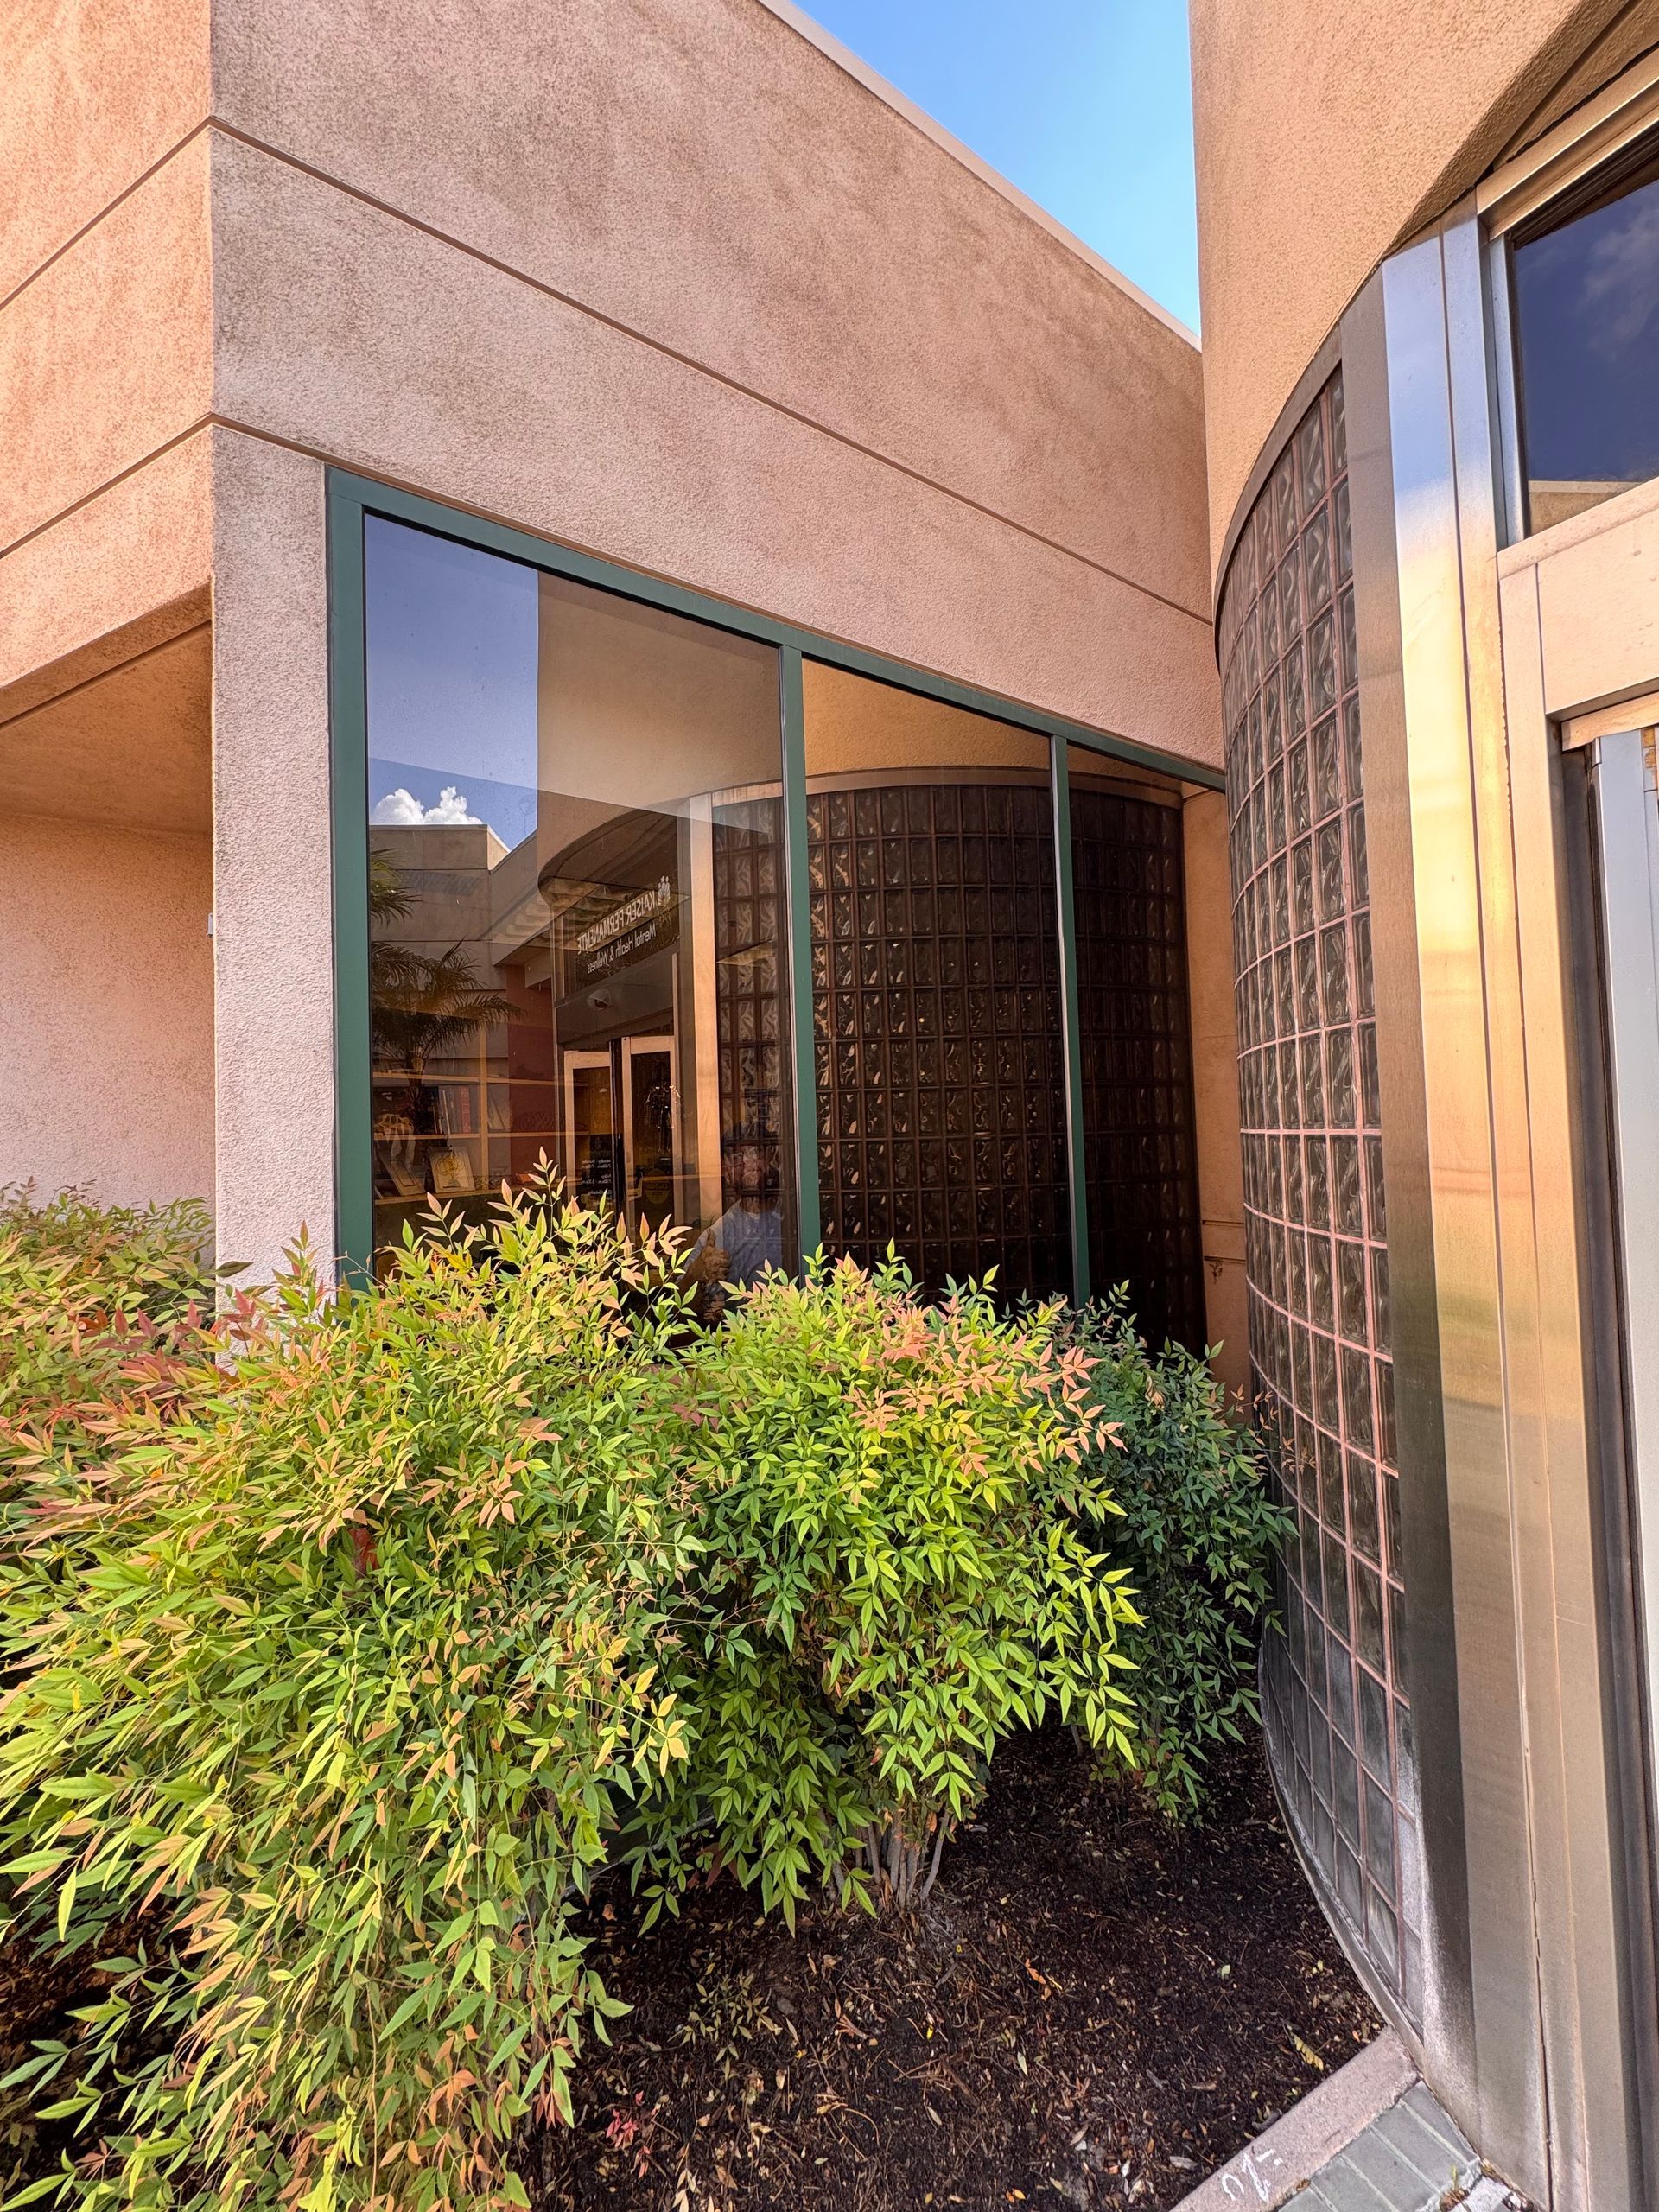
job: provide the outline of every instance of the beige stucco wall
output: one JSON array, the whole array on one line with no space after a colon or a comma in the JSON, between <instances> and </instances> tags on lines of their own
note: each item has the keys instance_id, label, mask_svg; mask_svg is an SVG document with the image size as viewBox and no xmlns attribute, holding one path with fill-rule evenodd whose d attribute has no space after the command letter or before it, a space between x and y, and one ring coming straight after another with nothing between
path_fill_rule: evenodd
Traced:
<instances>
[{"instance_id":1,"label":"beige stucco wall","mask_svg":"<svg viewBox=\"0 0 1659 2212\"><path fill-rule=\"evenodd\" d=\"M41 816L201 837L210 836L212 819L209 702L211 674L210 627L205 613L194 626L164 641L137 649L106 674L91 673L92 656L78 657L83 677L39 703L0 719L0 785L8 816Z\"/></svg>"},{"instance_id":2,"label":"beige stucco wall","mask_svg":"<svg viewBox=\"0 0 1659 2212\"><path fill-rule=\"evenodd\" d=\"M1213 760L1217 721L1206 632L1198 364L1192 346L754 0L586 0L534 11L499 0L442 0L417 18L378 0L222 0L214 19L215 110L245 137L214 140L215 410L228 420L884 652Z\"/></svg>"},{"instance_id":3,"label":"beige stucco wall","mask_svg":"<svg viewBox=\"0 0 1659 2212\"><path fill-rule=\"evenodd\" d=\"M22 0L7 14L0 81L0 924L7 950L0 1004L9 1048L0 1096L0 1179L33 1176L44 1189L84 1182L117 1202L213 1195L214 1173L213 884L207 696L212 455L201 426L211 392L207 192L208 28L206 0Z\"/></svg>"},{"instance_id":4,"label":"beige stucco wall","mask_svg":"<svg viewBox=\"0 0 1659 2212\"><path fill-rule=\"evenodd\" d=\"M1190 605L1204 559L1190 437L1199 394L1196 349L753 0L569 0L558 9L528 11L507 0L434 0L414 23L394 0L221 0L215 16L216 110L238 130L514 274L842 442L887 459L1179 605Z\"/></svg>"},{"instance_id":5,"label":"beige stucco wall","mask_svg":"<svg viewBox=\"0 0 1659 2212\"><path fill-rule=\"evenodd\" d=\"M208 235L209 140L195 137L52 261L0 310L0 449L9 459L0 475L0 548L17 545L198 426L207 410L211 386L211 321Z\"/></svg>"},{"instance_id":6,"label":"beige stucco wall","mask_svg":"<svg viewBox=\"0 0 1659 2212\"><path fill-rule=\"evenodd\" d=\"M29 181L0 239L0 558L217 419L1202 760L1217 757L1214 679L1208 651L1199 360L1189 340L755 0L583 0L542 12L490 0L447 0L415 18L374 0L219 0L209 88L201 65L201 16L178 0L67 4L29 16L26 66L0 94L0 151ZM147 70L171 90L124 98Z\"/></svg>"},{"instance_id":7,"label":"beige stucco wall","mask_svg":"<svg viewBox=\"0 0 1659 2212\"><path fill-rule=\"evenodd\" d=\"M115 204L119 197L204 122L210 107L208 0L8 0L0 56L0 308L17 288Z\"/></svg>"},{"instance_id":8,"label":"beige stucco wall","mask_svg":"<svg viewBox=\"0 0 1659 2212\"><path fill-rule=\"evenodd\" d=\"M70 647L0 694L0 1020L8 1043L0 1092L0 1183L32 1178L45 1190L81 1183L121 1203L213 1194L213 1086L209 625L205 593L176 594L140 618L72 642L71 602L49 643ZM32 541L37 559L47 549L49 532ZM57 569L73 588L75 563Z\"/></svg>"},{"instance_id":9,"label":"beige stucco wall","mask_svg":"<svg viewBox=\"0 0 1659 2212\"><path fill-rule=\"evenodd\" d=\"M79 505L0 556L0 720L191 627L207 615L211 581L211 434L204 430L127 474L104 493Z\"/></svg>"},{"instance_id":10,"label":"beige stucco wall","mask_svg":"<svg viewBox=\"0 0 1659 2212\"><path fill-rule=\"evenodd\" d=\"M1212 561L1221 546L1253 467L1298 378L1367 276L1389 251L1659 38L1659 0L1502 0L1502 4L1462 5L1449 0L1398 0L1388 9L1332 7L1327 0L1191 0Z\"/></svg>"},{"instance_id":11,"label":"beige stucco wall","mask_svg":"<svg viewBox=\"0 0 1659 2212\"><path fill-rule=\"evenodd\" d=\"M212 946L207 932L213 872L207 837L10 814L0 817L0 940L7 947L3 994L7 1068L0 1090L0 1183L33 1177L45 1192L84 1183L110 1202L140 1204L185 1196L211 1198L213 1173Z\"/></svg>"},{"instance_id":12,"label":"beige stucco wall","mask_svg":"<svg viewBox=\"0 0 1659 2212\"><path fill-rule=\"evenodd\" d=\"M0 174L24 174L0 232L0 722L212 619L219 1210L226 1249L264 1266L301 1222L328 1240L333 1166L323 483L336 461L1205 764L1219 759L1218 707L1209 631L1199 360L1189 338L758 0L581 0L541 10L505 0L24 0L21 67L0 83Z\"/></svg>"},{"instance_id":13,"label":"beige stucco wall","mask_svg":"<svg viewBox=\"0 0 1659 2212\"><path fill-rule=\"evenodd\" d=\"M334 971L325 538L324 469L311 458L219 428L214 436L213 741L215 873L217 1205L219 1250L265 1276L302 1229L326 1264L334 1257Z\"/></svg>"}]
</instances>

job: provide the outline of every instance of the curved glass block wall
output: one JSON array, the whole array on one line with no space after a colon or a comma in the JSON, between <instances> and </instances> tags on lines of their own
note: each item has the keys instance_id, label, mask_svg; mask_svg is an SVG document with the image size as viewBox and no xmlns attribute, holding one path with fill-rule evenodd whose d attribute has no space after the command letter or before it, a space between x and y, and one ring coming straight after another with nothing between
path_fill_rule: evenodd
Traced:
<instances>
[{"instance_id":1,"label":"curved glass block wall","mask_svg":"<svg viewBox=\"0 0 1659 2212\"><path fill-rule=\"evenodd\" d=\"M812 792L808 804L817 1065L820 1187L825 1248L872 1264L894 1243L931 1293L995 1267L1005 1291L1052 1296L1070 1283L1068 1180L1053 837L1046 773L1023 782L891 781Z\"/></svg>"},{"instance_id":2,"label":"curved glass block wall","mask_svg":"<svg viewBox=\"0 0 1659 2212\"><path fill-rule=\"evenodd\" d=\"M1004 1292L1052 1295L1068 1287L1071 1267L1059 923L1048 741L1034 734L819 662L804 668L804 715L820 1196L824 1249L872 1264L893 1244L930 1292L995 1268Z\"/></svg>"},{"instance_id":3,"label":"curved glass block wall","mask_svg":"<svg viewBox=\"0 0 1659 2212\"><path fill-rule=\"evenodd\" d=\"M804 725L820 1194L825 1249L872 1263L893 1243L930 1290L995 1268L1003 1293L1051 1295L1069 1290L1071 1263L1059 922L1049 744L1029 732L816 662L804 670ZM1083 1147L1092 1280L1097 1291L1125 1281L1142 1332L1200 1348L1203 1339L1179 789L1071 746L1068 777L1078 992Z\"/></svg>"},{"instance_id":4,"label":"curved glass block wall","mask_svg":"<svg viewBox=\"0 0 1659 2212\"><path fill-rule=\"evenodd\" d=\"M1402 1590L1388 1273L1343 395L1339 372L1306 413L1254 506L1229 566L1219 614L1233 895L1252 1376L1258 1421L1299 1535L1281 1569L1285 1636L1270 1639L1264 1657L1264 1719L1280 1791L1331 1910L1386 1990L1420 2021L1422 1983L1419 1824L1402 1626Z\"/></svg>"}]
</instances>

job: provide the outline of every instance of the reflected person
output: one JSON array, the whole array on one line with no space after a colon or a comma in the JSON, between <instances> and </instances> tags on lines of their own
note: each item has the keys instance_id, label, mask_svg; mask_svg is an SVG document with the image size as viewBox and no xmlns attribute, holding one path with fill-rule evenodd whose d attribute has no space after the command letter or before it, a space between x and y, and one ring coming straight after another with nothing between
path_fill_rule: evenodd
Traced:
<instances>
[{"instance_id":1,"label":"reflected person","mask_svg":"<svg viewBox=\"0 0 1659 2212\"><path fill-rule=\"evenodd\" d=\"M777 1135L766 1127L744 1124L734 1128L723 1141L723 1184L731 1198L724 1211L698 1241L692 1255L696 1274L703 1281L751 1284L769 1268L782 1269L784 1262L779 1153Z\"/></svg>"}]
</instances>

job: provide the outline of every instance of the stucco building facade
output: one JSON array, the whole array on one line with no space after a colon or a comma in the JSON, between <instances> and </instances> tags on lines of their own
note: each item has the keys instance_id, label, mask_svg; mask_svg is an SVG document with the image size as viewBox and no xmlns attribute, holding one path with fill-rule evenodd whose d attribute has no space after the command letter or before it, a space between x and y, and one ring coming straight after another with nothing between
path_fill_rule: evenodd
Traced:
<instances>
[{"instance_id":1,"label":"stucco building facade","mask_svg":"<svg viewBox=\"0 0 1659 2212\"><path fill-rule=\"evenodd\" d=\"M1149 1328L1205 1344L1255 1408L1300 1528L1263 1681L1275 1781L1312 1881L1381 2005L1481 2151L1550 2212L1615 2212L1655 2201L1656 1992L1649 1615L1659 1619L1647 1328L1659 1194L1649 1190L1659 594L1643 358L1659 264L1649 209L1659 9L1594 0L1369 13L1193 0L1204 346L779 0L27 0L0 99L0 905L9 946L0 1176L135 1200L210 1194L221 1256L269 1271L302 1227L325 1255L362 1267L432 1193L470 1205L542 1158L637 1222L673 1214L724 1272L894 1242L927 1282L995 1265L1010 1290L1128 1290Z\"/></svg>"},{"instance_id":2,"label":"stucco building facade","mask_svg":"<svg viewBox=\"0 0 1659 2212\"><path fill-rule=\"evenodd\" d=\"M15 982L24 1054L6 1106L5 1170L140 1198L212 1186L222 1251L269 1267L302 1222L324 1249L339 1249L327 493L331 468L398 487L824 641L937 677L1162 765L1160 797L1185 802L1195 868L1217 879L1222 843L1216 680L1209 641L1199 364L1192 338L801 24L748 1L521 13L487 6L425 10L418 27L374 9L176 6L26 10L1 123L10 175L0 329L8 470L0 638L16 931L52 942ZM1242 1301L1225 943L1204 943L1179 1053L1207 1134L1182 1230L1229 1342ZM133 1026L111 1113L107 1017ZM125 914L124 957L110 961L99 901Z\"/></svg>"}]
</instances>

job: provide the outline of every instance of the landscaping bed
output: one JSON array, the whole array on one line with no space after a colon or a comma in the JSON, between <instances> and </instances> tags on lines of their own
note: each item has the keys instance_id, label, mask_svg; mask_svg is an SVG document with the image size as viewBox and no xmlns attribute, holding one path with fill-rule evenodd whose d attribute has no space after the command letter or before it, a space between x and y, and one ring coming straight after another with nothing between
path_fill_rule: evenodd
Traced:
<instances>
[{"instance_id":1,"label":"landscaping bed","mask_svg":"<svg viewBox=\"0 0 1659 2212\"><path fill-rule=\"evenodd\" d=\"M1218 1758L1206 1825L1176 1831L1132 1787L1092 1780L1089 1759L1063 1728L1012 1738L999 1753L980 1817L950 1849L931 1899L915 1922L807 1909L793 1936L728 1878L692 1892L675 1921L641 1935L626 1890L611 1884L594 1900L595 1959L609 1987L634 2008L578 2075L575 2127L541 2137L521 2164L538 2212L595 2205L737 2212L810 2203L817 2212L908 2212L925 2205L1169 2205L1375 2034L1379 2024L1300 1877L1277 1815L1258 1739Z\"/></svg>"},{"instance_id":2,"label":"landscaping bed","mask_svg":"<svg viewBox=\"0 0 1659 2212\"><path fill-rule=\"evenodd\" d=\"M0 1194L0 2196L89 2212L511 2212L613 2202L688 2212L1066 2200L1166 2203L1371 2030L1276 1828L1253 1738L1255 1657L1288 1522L1204 1360L1143 1344L1122 1304L1009 1309L971 1287L929 1306L896 1257L873 1270L818 1258L702 1317L676 1238L636 1240L546 1180L503 1197L486 1228L437 1215L369 1282L335 1296L303 1256L273 1290L216 1304L199 1209L132 1211Z\"/></svg>"}]
</instances>

